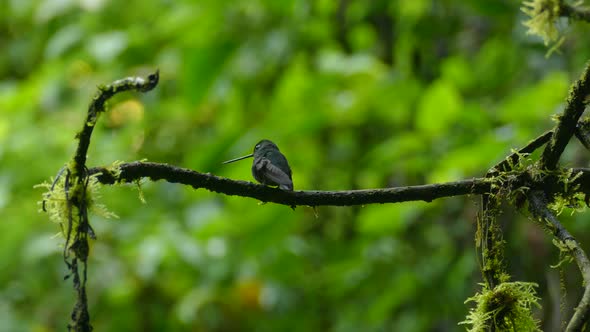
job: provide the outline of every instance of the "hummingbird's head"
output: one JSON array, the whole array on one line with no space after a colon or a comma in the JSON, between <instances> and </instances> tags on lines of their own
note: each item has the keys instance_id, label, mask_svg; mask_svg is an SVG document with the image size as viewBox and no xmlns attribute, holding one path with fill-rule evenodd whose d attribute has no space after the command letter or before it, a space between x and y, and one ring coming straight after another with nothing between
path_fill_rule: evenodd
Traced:
<instances>
[{"instance_id":1,"label":"hummingbird's head","mask_svg":"<svg viewBox=\"0 0 590 332\"><path fill-rule=\"evenodd\" d=\"M271 150L279 150L278 146L271 141L266 139L263 139L255 145L253 153L254 155L255 156L259 154L264 154L264 152Z\"/></svg>"},{"instance_id":2,"label":"hummingbird's head","mask_svg":"<svg viewBox=\"0 0 590 332\"><path fill-rule=\"evenodd\" d=\"M264 156L267 152L274 151L279 151L279 150L276 144L269 140L264 139L260 141L255 145L253 153L245 156L240 157L225 161L221 164L226 164L241 160L248 158L254 157L255 159Z\"/></svg>"}]
</instances>

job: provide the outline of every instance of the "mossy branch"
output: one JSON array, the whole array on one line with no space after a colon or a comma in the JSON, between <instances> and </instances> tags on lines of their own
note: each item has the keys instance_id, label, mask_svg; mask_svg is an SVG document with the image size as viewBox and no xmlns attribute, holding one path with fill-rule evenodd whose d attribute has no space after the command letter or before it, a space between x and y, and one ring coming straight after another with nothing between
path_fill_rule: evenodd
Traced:
<instances>
[{"instance_id":1,"label":"mossy branch","mask_svg":"<svg viewBox=\"0 0 590 332\"><path fill-rule=\"evenodd\" d=\"M584 293L574 313L567 326L566 331L570 332L581 331L588 320L590 316L590 261L578 242L575 239L559 221L553 212L547 207L548 201L544 191L529 191L528 197L529 203L529 209L532 215L539 219L542 223L547 223L552 232L554 237L558 240L562 248L565 248L568 252L575 260L581 272L584 282Z\"/></svg>"},{"instance_id":2,"label":"mossy branch","mask_svg":"<svg viewBox=\"0 0 590 332\"><path fill-rule=\"evenodd\" d=\"M383 203L395 203L411 201L424 201L429 202L440 198L467 195L478 195L490 193L494 179L486 178L476 178L443 183L375 189L332 191L311 190L307 191L286 191L246 181L235 180L161 163L135 161L119 164L115 167L96 167L88 170L89 175L96 176L96 180L103 184L114 184L134 182L145 178L155 181L162 180L172 183L188 185L196 189L202 189L233 196L249 197L262 201L291 206L347 206ZM576 189L582 192L590 192L590 168L561 169L562 173L572 173L571 177L560 179L550 176L544 177L543 182L533 183L527 183L530 179L525 177L512 184L516 186L529 186L537 188L545 188L550 192L565 193L563 182L570 181L570 187L580 186Z\"/></svg>"},{"instance_id":3,"label":"mossy branch","mask_svg":"<svg viewBox=\"0 0 590 332\"><path fill-rule=\"evenodd\" d=\"M117 94L126 91L133 90L143 92L149 91L157 85L159 78L157 71L146 78L136 77L125 78L104 86L99 86L98 91L89 106L86 118L81 131L76 135L78 139L78 145L74 156L69 164L65 165L51 185L45 184L50 190L44 195L43 208L48 207L47 212L56 218L62 228L65 237L64 252L64 260L70 272L66 278L73 277L73 285L77 295L76 302L71 315L71 322L68 326L69 331L82 332L92 332L87 302L86 286L87 276L87 261L89 253L88 237L95 237L89 222L88 213L93 204L92 193L98 183L87 173L86 159L92 133L100 114L105 111L105 102ZM81 266L81 275L79 269L79 262ZM72 259L69 254L73 253Z\"/></svg>"},{"instance_id":4,"label":"mossy branch","mask_svg":"<svg viewBox=\"0 0 590 332\"><path fill-rule=\"evenodd\" d=\"M481 194L488 191L490 187L489 181L483 178L435 184L377 189L334 191L286 191L257 184L250 182L234 180L166 164L147 162L121 163L116 171L106 167L99 167L90 169L88 174L101 173L96 179L104 184L111 184L136 181L144 178L148 178L154 181L163 180L173 183L189 185L196 189L203 188L213 192L252 198L265 202L271 202L291 206L348 206L381 203L393 203L411 201L424 201L429 202L438 198L474 194Z\"/></svg>"},{"instance_id":5,"label":"mossy branch","mask_svg":"<svg viewBox=\"0 0 590 332\"><path fill-rule=\"evenodd\" d=\"M574 135L578 121L584 111L587 104L586 98L590 93L590 62L588 62L584 71L580 78L571 86L563 114L559 117L559 121L554 131L553 137L546 146L541 157L541 168L545 168L551 170L555 169L559 159L570 139Z\"/></svg>"},{"instance_id":6,"label":"mossy branch","mask_svg":"<svg viewBox=\"0 0 590 332\"><path fill-rule=\"evenodd\" d=\"M505 275L505 268L503 260L504 256L504 245L502 229L498 223L497 218L500 200L497 194L484 193L482 196L482 203L480 212L477 219L476 244L476 249L478 252L480 260L480 269L487 289L493 289L501 283L502 276Z\"/></svg>"}]
</instances>

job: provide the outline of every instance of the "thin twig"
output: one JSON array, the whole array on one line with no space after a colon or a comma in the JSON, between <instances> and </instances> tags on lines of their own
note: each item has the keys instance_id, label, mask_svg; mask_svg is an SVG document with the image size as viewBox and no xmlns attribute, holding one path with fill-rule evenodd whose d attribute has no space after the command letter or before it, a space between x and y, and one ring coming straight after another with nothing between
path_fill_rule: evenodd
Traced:
<instances>
[{"instance_id":1,"label":"thin twig","mask_svg":"<svg viewBox=\"0 0 590 332\"><path fill-rule=\"evenodd\" d=\"M511 171L511 165L515 165L519 162L520 156L532 153L545 144L550 140L553 134L553 130L549 130L529 142L527 145L515 152L510 155L490 169L486 175L486 177L494 176L498 174L502 171Z\"/></svg>"}]
</instances>

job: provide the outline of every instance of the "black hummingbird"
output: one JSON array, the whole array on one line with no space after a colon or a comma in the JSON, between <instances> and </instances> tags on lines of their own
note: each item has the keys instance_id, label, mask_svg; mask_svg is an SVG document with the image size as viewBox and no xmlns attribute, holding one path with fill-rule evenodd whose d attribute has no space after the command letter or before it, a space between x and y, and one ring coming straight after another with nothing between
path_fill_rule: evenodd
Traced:
<instances>
[{"instance_id":1,"label":"black hummingbird","mask_svg":"<svg viewBox=\"0 0 590 332\"><path fill-rule=\"evenodd\" d=\"M279 150L276 144L269 140L263 139L255 145L253 153L248 155L222 162L225 164L252 157L254 158L251 169L253 177L259 182L264 185L277 186L281 189L291 191L293 190L292 173L287 160L283 154Z\"/></svg>"}]
</instances>

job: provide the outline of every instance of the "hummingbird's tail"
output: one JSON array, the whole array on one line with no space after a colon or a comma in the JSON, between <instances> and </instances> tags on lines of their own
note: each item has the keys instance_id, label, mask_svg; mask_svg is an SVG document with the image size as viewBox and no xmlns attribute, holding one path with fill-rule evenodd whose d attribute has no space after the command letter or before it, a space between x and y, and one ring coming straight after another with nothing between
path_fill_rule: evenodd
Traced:
<instances>
[{"instance_id":1,"label":"hummingbird's tail","mask_svg":"<svg viewBox=\"0 0 590 332\"><path fill-rule=\"evenodd\" d=\"M282 184L280 184L279 188L283 190L292 191L293 191L293 185L291 181L290 183Z\"/></svg>"}]
</instances>

